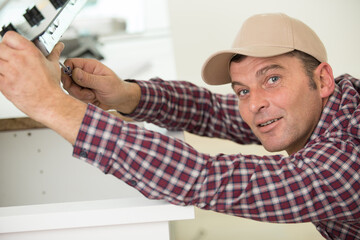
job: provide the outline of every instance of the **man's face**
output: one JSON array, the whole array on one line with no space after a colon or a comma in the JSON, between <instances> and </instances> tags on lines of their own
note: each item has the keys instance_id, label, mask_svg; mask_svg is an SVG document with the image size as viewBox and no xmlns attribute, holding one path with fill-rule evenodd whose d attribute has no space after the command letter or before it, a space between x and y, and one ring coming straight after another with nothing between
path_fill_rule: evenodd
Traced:
<instances>
[{"instance_id":1,"label":"man's face","mask_svg":"<svg viewBox=\"0 0 360 240\"><path fill-rule=\"evenodd\" d=\"M319 90L310 87L309 79L300 60L295 57L284 55L274 57L264 58L246 57L239 62L232 62L230 66L230 74L232 81L232 86L239 99L239 107L240 113L245 122L249 125L254 133L260 140L265 148L270 152L285 150L290 154L300 150L305 144L318 123L322 109L322 100ZM316 78L315 83L318 85Z\"/></svg>"}]
</instances>

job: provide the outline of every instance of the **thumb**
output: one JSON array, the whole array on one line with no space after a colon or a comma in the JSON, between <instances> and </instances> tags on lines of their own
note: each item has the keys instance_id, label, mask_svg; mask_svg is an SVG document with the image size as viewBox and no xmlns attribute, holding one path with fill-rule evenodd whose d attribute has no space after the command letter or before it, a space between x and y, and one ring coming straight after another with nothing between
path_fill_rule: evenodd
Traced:
<instances>
[{"instance_id":1,"label":"thumb","mask_svg":"<svg viewBox=\"0 0 360 240\"><path fill-rule=\"evenodd\" d=\"M57 62L59 61L61 53L62 52L64 48L64 44L61 42L60 42L56 44L52 51L47 57L48 60L52 62L54 61Z\"/></svg>"},{"instance_id":2,"label":"thumb","mask_svg":"<svg viewBox=\"0 0 360 240\"><path fill-rule=\"evenodd\" d=\"M100 76L88 73L79 68L75 68L72 73L72 78L76 83L82 87L93 89L97 89L102 86L101 85L102 80L101 78L105 76Z\"/></svg>"}]
</instances>

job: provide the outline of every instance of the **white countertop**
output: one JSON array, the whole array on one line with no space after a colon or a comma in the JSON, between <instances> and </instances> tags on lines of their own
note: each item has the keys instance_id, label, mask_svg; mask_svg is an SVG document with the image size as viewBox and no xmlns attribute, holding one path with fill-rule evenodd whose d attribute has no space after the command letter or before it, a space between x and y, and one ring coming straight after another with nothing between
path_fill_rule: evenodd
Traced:
<instances>
[{"instance_id":1,"label":"white countertop","mask_svg":"<svg viewBox=\"0 0 360 240\"><path fill-rule=\"evenodd\" d=\"M128 198L126 199L117 199L77 202L31 205L27 206L5 207L0 208L0 234L6 233L36 231L74 228L103 226L140 223L159 222L164 222L176 220L190 219L194 218L194 207L189 207L176 206L163 201L155 200L151 200L144 198Z\"/></svg>"}]
</instances>

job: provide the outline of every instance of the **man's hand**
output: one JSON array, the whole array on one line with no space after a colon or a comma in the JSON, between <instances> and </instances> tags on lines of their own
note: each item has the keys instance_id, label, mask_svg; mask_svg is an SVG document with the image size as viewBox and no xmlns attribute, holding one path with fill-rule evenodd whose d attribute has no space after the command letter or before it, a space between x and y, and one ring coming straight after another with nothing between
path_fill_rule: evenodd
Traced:
<instances>
[{"instance_id":1,"label":"man's hand","mask_svg":"<svg viewBox=\"0 0 360 240\"><path fill-rule=\"evenodd\" d=\"M130 83L122 80L110 69L98 61L93 59L81 59L68 59L64 64L72 69L72 78L63 73L62 76L63 87L67 90L69 94L84 102L93 104L100 107L105 110L114 109L124 113L130 113L135 109L139 102L141 93L140 88L136 83Z\"/></svg>"},{"instance_id":2,"label":"man's hand","mask_svg":"<svg viewBox=\"0 0 360 240\"><path fill-rule=\"evenodd\" d=\"M36 118L36 114L41 114L40 111L45 107L46 103L51 102L51 98L53 94L61 94L62 91L59 84L60 78L60 68L58 62L60 54L64 47L63 44L56 45L53 51L47 58L36 48L34 44L16 33L11 31L6 33L0 45L0 91L19 109L30 116Z\"/></svg>"},{"instance_id":3,"label":"man's hand","mask_svg":"<svg viewBox=\"0 0 360 240\"><path fill-rule=\"evenodd\" d=\"M30 117L40 122L56 131L71 143L74 144L81 123L86 110L86 105L68 95L61 89L60 84L61 74L59 64L59 56L64 47L63 44L57 44L47 58L40 52L33 43L15 32L10 31L5 34L3 39L0 43L0 91L18 108Z\"/></svg>"}]
</instances>

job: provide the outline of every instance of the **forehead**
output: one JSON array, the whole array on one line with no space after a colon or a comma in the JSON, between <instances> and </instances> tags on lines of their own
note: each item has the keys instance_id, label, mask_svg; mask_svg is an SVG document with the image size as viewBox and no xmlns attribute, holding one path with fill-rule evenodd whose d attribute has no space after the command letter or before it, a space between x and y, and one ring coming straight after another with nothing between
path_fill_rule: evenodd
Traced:
<instances>
[{"instance_id":1,"label":"forehead","mask_svg":"<svg viewBox=\"0 0 360 240\"><path fill-rule=\"evenodd\" d=\"M295 57L286 55L280 55L280 56L261 58L255 57L251 57L247 56L240 59L240 61L235 61L230 63L230 68L229 70L232 81L233 82L243 78L254 77L258 78L264 75L269 72L278 71L286 72L302 70L302 65L299 59Z\"/></svg>"}]
</instances>

